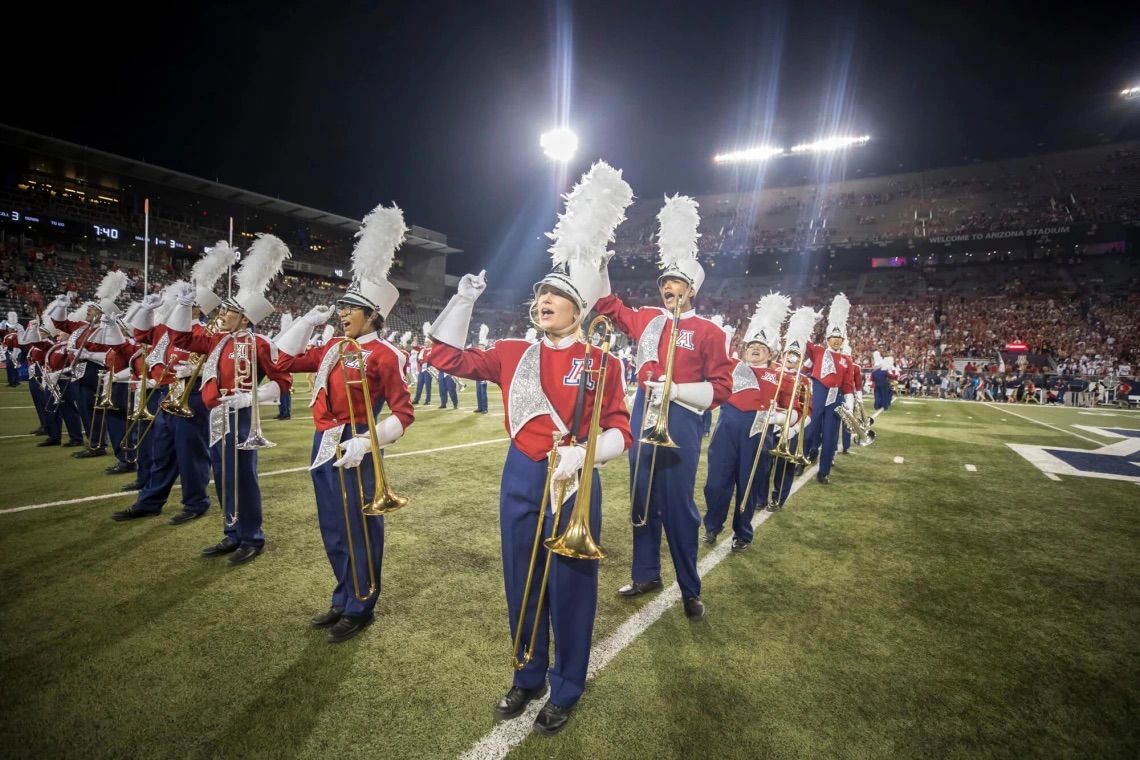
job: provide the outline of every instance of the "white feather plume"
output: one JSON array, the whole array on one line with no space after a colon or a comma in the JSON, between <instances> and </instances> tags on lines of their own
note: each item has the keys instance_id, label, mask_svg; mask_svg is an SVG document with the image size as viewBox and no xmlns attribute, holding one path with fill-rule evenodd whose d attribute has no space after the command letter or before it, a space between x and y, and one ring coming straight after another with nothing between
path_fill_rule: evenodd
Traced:
<instances>
[{"instance_id":1,"label":"white feather plume","mask_svg":"<svg viewBox=\"0 0 1140 760\"><path fill-rule=\"evenodd\" d=\"M212 290L218 280L227 269L235 263L237 252L231 247L227 241L220 240L194 264L191 271L190 280L195 286Z\"/></svg>"},{"instance_id":2,"label":"white feather plume","mask_svg":"<svg viewBox=\"0 0 1140 760\"><path fill-rule=\"evenodd\" d=\"M423 322L422 333L425 338L430 336L431 323L427 322Z\"/></svg>"},{"instance_id":3,"label":"white feather plume","mask_svg":"<svg viewBox=\"0 0 1140 760\"><path fill-rule=\"evenodd\" d=\"M815 324L821 318L821 314L808 306L802 306L794 311L790 317L785 335L785 348L791 348L794 344L802 352L806 347Z\"/></svg>"},{"instance_id":4,"label":"white feather plume","mask_svg":"<svg viewBox=\"0 0 1140 760\"><path fill-rule=\"evenodd\" d=\"M386 207L381 204L364 217L360 230L356 234L357 241L352 256L352 267L356 279L374 282L382 282L386 281L397 251L404 241L408 229L405 223L403 211L394 204L390 207Z\"/></svg>"},{"instance_id":5,"label":"white feather plume","mask_svg":"<svg viewBox=\"0 0 1140 760\"><path fill-rule=\"evenodd\" d=\"M407 347L412 337L412 333L410 330L403 333L400 338L400 345Z\"/></svg>"},{"instance_id":6,"label":"white feather plume","mask_svg":"<svg viewBox=\"0 0 1140 760\"><path fill-rule=\"evenodd\" d=\"M683 259L695 259L697 255L698 226L700 220L697 201L690 197L677 194L671 197L666 196L664 206L658 215L659 229L657 239L659 251L659 261L662 269L666 269Z\"/></svg>"},{"instance_id":7,"label":"white feather plume","mask_svg":"<svg viewBox=\"0 0 1140 760\"><path fill-rule=\"evenodd\" d=\"M482 345L487 343L489 335L489 326L484 323L480 325L478 333L478 343Z\"/></svg>"},{"instance_id":8,"label":"white feather plume","mask_svg":"<svg viewBox=\"0 0 1140 760\"><path fill-rule=\"evenodd\" d=\"M77 305L75 309L67 315L67 321L76 322L87 322L87 312L90 307L96 305L95 302L89 301L83 301Z\"/></svg>"},{"instance_id":9,"label":"white feather plume","mask_svg":"<svg viewBox=\"0 0 1140 760\"><path fill-rule=\"evenodd\" d=\"M746 336L756 336L761 331L778 338L781 326L786 318L791 305L791 299L784 294L773 292L762 297L757 304L756 309L750 320Z\"/></svg>"},{"instance_id":10,"label":"white feather plume","mask_svg":"<svg viewBox=\"0 0 1140 760\"><path fill-rule=\"evenodd\" d=\"M6 317L8 325L13 328L18 327L18 316L17 312L13 311L8 311Z\"/></svg>"},{"instance_id":11,"label":"white feather plume","mask_svg":"<svg viewBox=\"0 0 1140 760\"><path fill-rule=\"evenodd\" d=\"M872 353L872 368L877 369L881 368L882 363L883 359L881 352L875 349Z\"/></svg>"},{"instance_id":12,"label":"white feather plume","mask_svg":"<svg viewBox=\"0 0 1140 760\"><path fill-rule=\"evenodd\" d=\"M255 240L249 248L235 277L239 288L238 296L240 300L246 295L262 296L270 281L283 272L283 262L291 256L289 249L278 237L267 233L258 233Z\"/></svg>"},{"instance_id":13,"label":"white feather plume","mask_svg":"<svg viewBox=\"0 0 1140 760\"><path fill-rule=\"evenodd\" d=\"M845 333L851 305L849 299L842 293L838 293L833 299L828 314L827 324L829 331L832 326L839 326Z\"/></svg>"},{"instance_id":14,"label":"white feather plume","mask_svg":"<svg viewBox=\"0 0 1140 760\"><path fill-rule=\"evenodd\" d=\"M525 340L532 343L537 341L537 329L532 327L527 329L525 336Z\"/></svg>"},{"instance_id":15,"label":"white feather plume","mask_svg":"<svg viewBox=\"0 0 1140 760\"><path fill-rule=\"evenodd\" d=\"M127 286L129 279L127 273L120 271L111 271L106 274L95 292L95 297L97 301L108 300L115 301Z\"/></svg>"},{"instance_id":16,"label":"white feather plume","mask_svg":"<svg viewBox=\"0 0 1140 760\"><path fill-rule=\"evenodd\" d=\"M606 254L608 244L615 240L615 230L625 219L625 210L633 200L632 188L622 178L622 172L603 161L597 161L583 176L570 192L564 195L565 208L552 232L546 233L553 242L549 249L555 267L574 261L600 268Z\"/></svg>"}]
</instances>

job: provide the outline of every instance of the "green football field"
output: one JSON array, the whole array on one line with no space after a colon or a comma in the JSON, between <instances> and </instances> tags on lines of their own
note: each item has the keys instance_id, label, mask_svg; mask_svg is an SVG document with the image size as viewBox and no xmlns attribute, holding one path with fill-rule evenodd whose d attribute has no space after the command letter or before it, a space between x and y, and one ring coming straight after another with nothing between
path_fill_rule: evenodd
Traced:
<instances>
[{"instance_id":1,"label":"green football field","mask_svg":"<svg viewBox=\"0 0 1140 760\"><path fill-rule=\"evenodd\" d=\"M492 388L492 415L473 415L473 389L461 394L459 412L417 407L418 421L385 461L392 484L411 504L388 518L382 591L376 624L348 643L331 647L307 619L327 606L332 580L318 531L307 465L313 430L300 394L292 421L265 420L266 437L278 444L259 459L268 552L237 569L197 553L222 535L216 506L201 520L173 528L164 517L116 524L108 516L133 502L117 489L131 477L103 475L108 459L73 460L68 449L39 449L27 388L0 389L0 589L0 743L8 757L499 757L645 758L656 757L1137 757L1140 753L1140 492L1137 482L1044 472L1006 444L1092 449L1109 446L1140 474L1139 457L1104 428L1140 428L1140 413L902 400L878 419L875 445L838 457L829 487L807 479L782 512L765 518L748 553L701 547L707 618L686 620L674 589L630 603L614 593L629 575L630 535L624 462L604 469L604 547L595 638L596 672L567 729L555 738L528 735L526 718L495 726L491 707L512 680L497 526L497 497L506 444L499 394ZM696 499L703 512L703 467Z\"/></svg>"}]
</instances>

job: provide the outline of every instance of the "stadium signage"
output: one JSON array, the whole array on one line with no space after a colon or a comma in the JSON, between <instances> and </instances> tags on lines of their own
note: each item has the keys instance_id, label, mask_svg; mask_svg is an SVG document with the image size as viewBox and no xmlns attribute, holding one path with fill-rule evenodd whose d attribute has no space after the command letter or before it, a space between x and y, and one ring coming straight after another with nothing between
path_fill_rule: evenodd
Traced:
<instances>
[{"instance_id":1,"label":"stadium signage","mask_svg":"<svg viewBox=\"0 0 1140 760\"><path fill-rule=\"evenodd\" d=\"M1068 235L1072 231L1070 225L1032 228L1016 230L995 231L983 233L968 233L930 237L928 242L935 243L970 242L1009 239L1046 237L1054 235Z\"/></svg>"}]
</instances>

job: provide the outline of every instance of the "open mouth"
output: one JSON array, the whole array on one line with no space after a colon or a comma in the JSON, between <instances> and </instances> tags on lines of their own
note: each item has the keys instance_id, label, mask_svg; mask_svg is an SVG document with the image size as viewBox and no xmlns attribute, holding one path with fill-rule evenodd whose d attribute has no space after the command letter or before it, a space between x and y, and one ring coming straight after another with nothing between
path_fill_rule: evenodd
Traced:
<instances>
[{"instance_id":1,"label":"open mouth","mask_svg":"<svg viewBox=\"0 0 1140 760\"><path fill-rule=\"evenodd\" d=\"M554 317L555 313L553 309L549 307L541 307L539 310L539 314L540 318L549 318Z\"/></svg>"}]
</instances>

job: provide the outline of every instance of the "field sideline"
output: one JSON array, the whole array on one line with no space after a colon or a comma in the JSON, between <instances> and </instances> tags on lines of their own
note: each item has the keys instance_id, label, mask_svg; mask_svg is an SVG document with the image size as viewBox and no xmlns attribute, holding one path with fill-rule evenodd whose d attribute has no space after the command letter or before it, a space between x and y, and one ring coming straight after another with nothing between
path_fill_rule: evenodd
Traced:
<instances>
[{"instance_id":1,"label":"field sideline","mask_svg":"<svg viewBox=\"0 0 1140 760\"><path fill-rule=\"evenodd\" d=\"M512 748L511 757L871 757L962 756L1136 757L1140 752L1140 493L1135 482L1064 476L1053 480L1006 444L1093 449L1120 441L1102 428L1140 428L1139 413L902 399L877 421L878 442L838 459L830 487L807 481L784 510L764 521L749 552L728 555L705 575L706 620L693 623L674 604L596 674L565 732L553 739L531 736ZM493 730L492 707L511 679L498 543L497 497L506 441L499 393L491 389L491 415L475 415L472 389L460 394L460 411L417 407L417 423L392 451L387 468L394 489L412 502L387 520L383 587L376 626L335 648L307 626L308 616L326 607L332 579L322 550L307 467L312 433L304 396L295 397L293 421L265 420L265 435L278 446L260 453L268 552L239 569L196 554L221 536L216 504L204 519L173 528L162 518L114 524L108 515L133 501L117 489L131 477L103 475L108 459L72 460L69 449L36 449L28 392L0 387L0 450L6 470L0 505L0 715L0 737L10 756L187 757L325 756L458 757ZM605 501L596 645L653 600L623 601L614 594L629 573L628 473L622 461L602 472Z\"/></svg>"}]
</instances>

